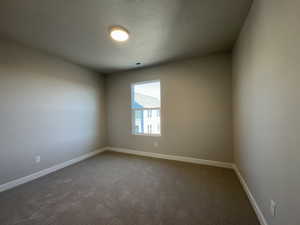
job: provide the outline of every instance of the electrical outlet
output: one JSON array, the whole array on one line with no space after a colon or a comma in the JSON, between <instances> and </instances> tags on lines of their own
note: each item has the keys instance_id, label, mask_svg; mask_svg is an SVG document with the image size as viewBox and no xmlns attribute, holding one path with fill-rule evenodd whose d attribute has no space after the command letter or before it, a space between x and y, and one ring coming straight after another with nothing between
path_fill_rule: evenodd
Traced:
<instances>
[{"instance_id":1,"label":"electrical outlet","mask_svg":"<svg viewBox=\"0 0 300 225\"><path fill-rule=\"evenodd\" d=\"M158 145L158 142L155 142L153 143L154 147L158 147L159 143Z\"/></svg>"},{"instance_id":2,"label":"electrical outlet","mask_svg":"<svg viewBox=\"0 0 300 225\"><path fill-rule=\"evenodd\" d=\"M41 159L41 157L39 156L35 156L35 161L36 163L40 163Z\"/></svg>"},{"instance_id":3,"label":"electrical outlet","mask_svg":"<svg viewBox=\"0 0 300 225\"><path fill-rule=\"evenodd\" d=\"M270 203L270 211L272 216L275 217L276 216L277 204L274 200L271 200Z\"/></svg>"}]
</instances>

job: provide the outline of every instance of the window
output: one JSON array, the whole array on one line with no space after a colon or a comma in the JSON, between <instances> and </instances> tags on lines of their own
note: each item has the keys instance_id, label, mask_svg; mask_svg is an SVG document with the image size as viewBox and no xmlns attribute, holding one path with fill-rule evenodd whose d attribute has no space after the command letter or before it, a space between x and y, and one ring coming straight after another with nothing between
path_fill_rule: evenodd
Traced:
<instances>
[{"instance_id":1,"label":"window","mask_svg":"<svg viewBox=\"0 0 300 225\"><path fill-rule=\"evenodd\" d=\"M145 82L137 83L132 84L131 89L132 97L131 95L132 124L132 131L134 135L139 135L160 136L161 134L160 126L161 121L160 114L161 116L160 109L161 105L160 98L161 98L160 93L160 81L149 81Z\"/></svg>"}]
</instances>

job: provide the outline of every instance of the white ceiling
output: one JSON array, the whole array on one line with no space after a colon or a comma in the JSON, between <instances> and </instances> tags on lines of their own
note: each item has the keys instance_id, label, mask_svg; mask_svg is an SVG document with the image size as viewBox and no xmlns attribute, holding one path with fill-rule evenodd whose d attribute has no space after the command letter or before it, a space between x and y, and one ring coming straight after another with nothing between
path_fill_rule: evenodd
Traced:
<instances>
[{"instance_id":1,"label":"white ceiling","mask_svg":"<svg viewBox=\"0 0 300 225\"><path fill-rule=\"evenodd\" d=\"M108 73L136 68L135 62L141 62L143 67L179 59L195 56L205 55L213 52L231 50L251 4L252 0L0 0L0 32L2 36L18 41L29 46L43 50L76 63L96 70L100 72ZM108 28L113 25L122 25L130 31L130 41L121 44L109 39Z\"/></svg>"}]
</instances>

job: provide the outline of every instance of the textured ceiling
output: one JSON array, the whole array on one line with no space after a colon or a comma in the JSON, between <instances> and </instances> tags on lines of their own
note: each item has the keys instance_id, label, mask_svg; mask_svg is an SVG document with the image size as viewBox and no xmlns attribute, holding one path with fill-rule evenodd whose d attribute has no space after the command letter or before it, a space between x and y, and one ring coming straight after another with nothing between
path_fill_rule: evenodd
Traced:
<instances>
[{"instance_id":1,"label":"textured ceiling","mask_svg":"<svg viewBox=\"0 0 300 225\"><path fill-rule=\"evenodd\" d=\"M0 32L2 36L15 40L32 47L40 49L69 60L75 63L89 67L98 71L107 73L135 68L135 62L142 62L141 66L147 66L189 57L205 55L213 52L230 50L234 43L251 4L251 0L22 0L0 0ZM130 31L130 41L121 44L109 39L108 28L113 25L122 25Z\"/></svg>"}]
</instances>

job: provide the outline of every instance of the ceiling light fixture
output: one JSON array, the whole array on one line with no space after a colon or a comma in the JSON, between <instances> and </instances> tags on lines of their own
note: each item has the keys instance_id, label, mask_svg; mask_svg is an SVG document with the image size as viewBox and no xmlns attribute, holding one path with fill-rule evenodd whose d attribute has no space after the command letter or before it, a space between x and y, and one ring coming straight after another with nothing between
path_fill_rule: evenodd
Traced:
<instances>
[{"instance_id":1,"label":"ceiling light fixture","mask_svg":"<svg viewBox=\"0 0 300 225\"><path fill-rule=\"evenodd\" d=\"M123 42L128 40L129 38L129 32L124 28L120 26L113 26L115 27L111 27L109 31L110 31L110 35L112 39L119 42Z\"/></svg>"}]
</instances>

